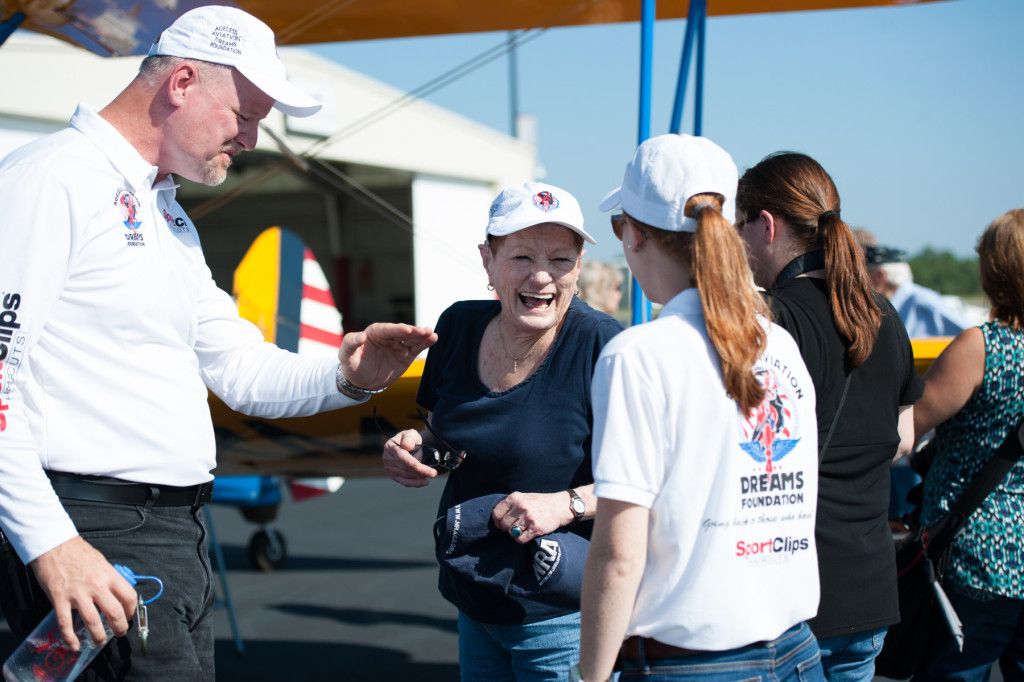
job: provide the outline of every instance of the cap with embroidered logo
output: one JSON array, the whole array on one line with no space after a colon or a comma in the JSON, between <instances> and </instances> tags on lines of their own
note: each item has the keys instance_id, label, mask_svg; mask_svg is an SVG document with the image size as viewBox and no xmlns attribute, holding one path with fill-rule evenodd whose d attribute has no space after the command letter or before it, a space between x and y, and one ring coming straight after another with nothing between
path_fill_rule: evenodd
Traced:
<instances>
[{"instance_id":1,"label":"cap with embroidered logo","mask_svg":"<svg viewBox=\"0 0 1024 682\"><path fill-rule=\"evenodd\" d=\"M600 205L600 211L608 211L620 205L629 216L641 222L662 230L694 232L698 221L684 215L685 204L694 194L715 193L723 197L722 213L731 224L735 217L735 198L738 180L738 171L730 155L709 139L685 134L667 134L650 138L640 145L626 169L622 185L608 193Z\"/></svg>"},{"instance_id":2,"label":"cap with embroidered logo","mask_svg":"<svg viewBox=\"0 0 1024 682\"><path fill-rule=\"evenodd\" d=\"M285 68L278 55L273 31L264 22L237 8L215 5L194 8L180 16L171 26L164 30L151 47L149 55L166 55L232 66L262 92L276 101L274 107L286 114L298 117L310 116L320 110L322 105L311 96L287 80Z\"/></svg>"},{"instance_id":3,"label":"cap with embroidered logo","mask_svg":"<svg viewBox=\"0 0 1024 682\"><path fill-rule=\"evenodd\" d=\"M530 182L519 185L509 186L502 190L491 204L485 236L504 236L538 224L551 223L558 224L568 228L576 233L586 241L592 244L597 242L583 229L583 216L577 200L567 191L552 185L536 182Z\"/></svg>"},{"instance_id":4,"label":"cap with embroidered logo","mask_svg":"<svg viewBox=\"0 0 1024 682\"><path fill-rule=\"evenodd\" d=\"M435 524L435 548L437 559L446 569L471 582L516 598L526 598L546 605L575 610L579 608L583 569L589 544L587 539L566 530L562 530L535 538L524 544L517 543L508 533L500 531L493 523L491 515L495 505L507 496L503 494L493 494L472 499L451 507Z\"/></svg>"}]
</instances>

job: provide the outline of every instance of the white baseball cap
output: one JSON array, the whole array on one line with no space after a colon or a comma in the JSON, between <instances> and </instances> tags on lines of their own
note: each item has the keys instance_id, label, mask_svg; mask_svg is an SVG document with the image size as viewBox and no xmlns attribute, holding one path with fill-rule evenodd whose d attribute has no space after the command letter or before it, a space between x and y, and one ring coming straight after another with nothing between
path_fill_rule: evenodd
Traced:
<instances>
[{"instance_id":1,"label":"white baseball cap","mask_svg":"<svg viewBox=\"0 0 1024 682\"><path fill-rule=\"evenodd\" d=\"M606 195L599 207L601 211L608 211L620 205L627 214L641 222L665 230L695 232L697 224L696 219L684 215L685 205L692 196L704 193L717 193L724 197L723 214L730 223L734 220L738 173L737 168L730 155L707 138L681 134L666 134L648 139L639 146L626 169L622 185Z\"/></svg>"},{"instance_id":2,"label":"white baseball cap","mask_svg":"<svg viewBox=\"0 0 1024 682\"><path fill-rule=\"evenodd\" d=\"M559 224L570 229L592 244L597 243L583 228L583 216L577 200L567 191L552 185L536 182L529 182L519 185L509 186L502 190L491 204L485 236L504 236L532 226L547 223Z\"/></svg>"},{"instance_id":3,"label":"white baseball cap","mask_svg":"<svg viewBox=\"0 0 1024 682\"><path fill-rule=\"evenodd\" d=\"M285 68L278 55L273 32L264 22L237 8L215 5L197 7L183 14L156 39L148 54L194 59L233 67L265 94L275 100L275 108L291 116L302 117L310 116L320 110L321 104L287 80Z\"/></svg>"}]
</instances>

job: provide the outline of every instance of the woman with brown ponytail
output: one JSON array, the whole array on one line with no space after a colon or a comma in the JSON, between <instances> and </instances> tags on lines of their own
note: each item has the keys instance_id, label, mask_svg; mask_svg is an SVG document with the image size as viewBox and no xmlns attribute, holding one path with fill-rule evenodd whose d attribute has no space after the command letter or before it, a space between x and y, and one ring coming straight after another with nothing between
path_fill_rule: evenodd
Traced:
<instances>
[{"instance_id":1,"label":"woman with brown ponytail","mask_svg":"<svg viewBox=\"0 0 1024 682\"><path fill-rule=\"evenodd\" d=\"M816 613L818 599L814 520L817 491L817 431L813 385L791 336L768 320L766 306L752 285L743 245L726 216L733 216L737 171L730 155L706 138L665 134L642 143L626 170L623 184L603 201L602 211L621 205L622 213L611 218L615 233L622 241L627 262L649 300L664 305L657 320L622 331L605 346L594 369L594 494L600 498L584 574L580 661L575 679L604 682L617 669L623 682L657 675L660 680L822 679L817 645L805 621Z\"/></svg>"},{"instance_id":2,"label":"woman with brown ponytail","mask_svg":"<svg viewBox=\"0 0 1024 682\"><path fill-rule=\"evenodd\" d=\"M745 172L738 182L736 226L746 245L755 282L767 290L774 321L792 333L813 379L817 395L817 422L821 453L816 534L821 590L819 613L809 622L819 642L825 675L830 681L870 681L888 626L899 620L894 551L887 516L889 500L889 467L893 459L908 453L913 443L913 404L922 394L923 382L914 370L912 349L903 324L885 298L873 293L861 252L852 232L841 218L839 194L829 174L813 159L800 153L774 153Z\"/></svg>"}]
</instances>

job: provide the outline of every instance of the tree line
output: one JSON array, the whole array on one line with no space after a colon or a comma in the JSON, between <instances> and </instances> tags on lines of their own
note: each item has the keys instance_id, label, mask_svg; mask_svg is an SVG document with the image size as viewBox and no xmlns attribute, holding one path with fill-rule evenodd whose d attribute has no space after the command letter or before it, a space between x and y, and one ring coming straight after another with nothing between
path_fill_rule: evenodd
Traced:
<instances>
[{"instance_id":1,"label":"tree line","mask_svg":"<svg viewBox=\"0 0 1024 682\"><path fill-rule=\"evenodd\" d=\"M978 257L959 258L950 251L940 251L925 246L920 252L908 258L912 271L914 281L918 284L946 295L954 295L967 298L974 298L984 296L980 283Z\"/></svg>"}]
</instances>

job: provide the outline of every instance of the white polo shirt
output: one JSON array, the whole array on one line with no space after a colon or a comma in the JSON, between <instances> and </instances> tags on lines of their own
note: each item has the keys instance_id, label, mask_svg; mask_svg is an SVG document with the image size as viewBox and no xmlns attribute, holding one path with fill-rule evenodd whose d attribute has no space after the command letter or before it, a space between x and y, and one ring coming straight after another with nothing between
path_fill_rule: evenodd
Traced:
<instances>
[{"instance_id":1,"label":"white polo shirt","mask_svg":"<svg viewBox=\"0 0 1024 682\"><path fill-rule=\"evenodd\" d=\"M337 390L334 377L338 360L300 357L265 342L256 327L241 318L228 294L217 288L205 262L196 229L177 202L172 177L153 185L158 169L144 160L128 141L90 106L80 105L68 128L11 152L0 164L0 385L0 524L26 563L77 534L42 470L112 476L131 481L186 486L209 481L215 464L215 442L207 400L207 386L235 410L266 417L298 416L355 403Z\"/></svg>"},{"instance_id":2,"label":"white polo shirt","mask_svg":"<svg viewBox=\"0 0 1024 682\"><path fill-rule=\"evenodd\" d=\"M783 328L770 324L767 351L754 368L768 391L759 408L746 419L725 390L718 355L709 342L698 292L691 287L669 301L655 321L627 329L607 343L596 366L593 382L595 425L593 460L596 495L650 508L646 563L627 633L690 649L720 651L776 638L793 625L816 615L819 593L814 528L817 491L817 435L814 388L794 340Z\"/></svg>"}]
</instances>

